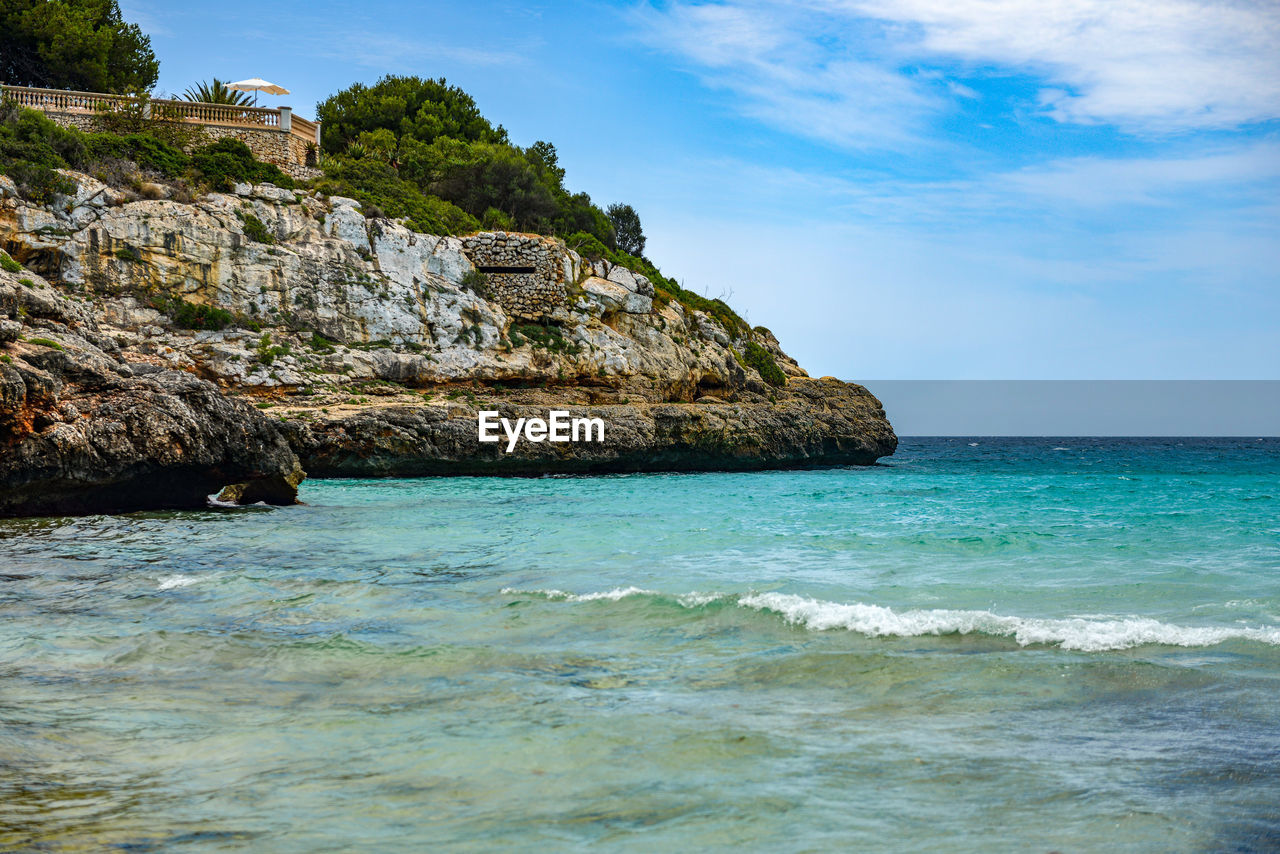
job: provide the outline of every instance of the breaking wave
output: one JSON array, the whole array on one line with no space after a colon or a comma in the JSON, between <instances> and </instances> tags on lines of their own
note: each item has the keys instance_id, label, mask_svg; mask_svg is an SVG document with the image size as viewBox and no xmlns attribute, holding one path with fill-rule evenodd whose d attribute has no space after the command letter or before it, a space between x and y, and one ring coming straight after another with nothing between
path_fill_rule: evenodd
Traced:
<instances>
[{"instance_id":1,"label":"breaking wave","mask_svg":"<svg viewBox=\"0 0 1280 854\"><path fill-rule=\"evenodd\" d=\"M787 623L815 631L847 630L869 637L907 637L978 634L1012 639L1020 645L1055 645L1062 649L1093 652L1127 649L1145 645L1204 647L1241 639L1280 647L1280 627L1237 627L1184 626L1138 616L1122 617L1091 615L1063 618L1038 618L1001 615L982 610L912 609L899 611L883 606L861 603L838 603L785 593L724 594L692 592L673 596L633 586L605 591L577 594L559 590L525 590L504 587L502 594L531 596L553 601L573 602L616 601L636 597L672 602L691 610L717 602L781 617Z\"/></svg>"}]
</instances>

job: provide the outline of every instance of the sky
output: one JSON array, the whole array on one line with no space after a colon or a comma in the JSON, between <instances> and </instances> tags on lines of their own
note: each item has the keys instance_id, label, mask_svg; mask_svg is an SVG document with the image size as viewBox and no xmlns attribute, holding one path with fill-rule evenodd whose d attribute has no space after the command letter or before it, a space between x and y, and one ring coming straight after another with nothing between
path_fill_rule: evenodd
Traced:
<instances>
[{"instance_id":1,"label":"sky","mask_svg":"<svg viewBox=\"0 0 1280 854\"><path fill-rule=\"evenodd\" d=\"M667 274L709 297L723 296L753 324L767 325L810 373L853 380L1280 379L1280 3L1186 0L897 0L557 3L254 2L185 3L121 0L124 15L149 33L161 64L160 91L178 93L198 80L264 77L292 90L279 100L310 119L319 100L355 82L373 83L385 73L441 77L473 94L483 114L506 127L514 143L554 142L570 189L637 208L649 239L645 253Z\"/></svg>"}]
</instances>

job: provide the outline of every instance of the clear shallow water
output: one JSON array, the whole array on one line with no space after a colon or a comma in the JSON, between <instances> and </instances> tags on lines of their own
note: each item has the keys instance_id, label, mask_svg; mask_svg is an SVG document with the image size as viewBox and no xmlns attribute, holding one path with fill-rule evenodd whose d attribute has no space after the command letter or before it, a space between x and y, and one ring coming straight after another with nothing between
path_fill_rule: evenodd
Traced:
<instances>
[{"instance_id":1,"label":"clear shallow water","mask_svg":"<svg viewBox=\"0 0 1280 854\"><path fill-rule=\"evenodd\" d=\"M864 470L517 480L317 481L304 484L305 507L0 522L0 850L295 851L546 848L976 851L1270 851L1280 847L1280 441L908 439L888 465Z\"/></svg>"}]
</instances>

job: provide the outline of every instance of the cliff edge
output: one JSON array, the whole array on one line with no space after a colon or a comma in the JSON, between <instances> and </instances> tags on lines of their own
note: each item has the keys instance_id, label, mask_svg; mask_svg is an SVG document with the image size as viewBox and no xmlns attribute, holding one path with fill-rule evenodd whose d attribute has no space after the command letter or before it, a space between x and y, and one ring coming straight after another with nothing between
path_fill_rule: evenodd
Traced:
<instances>
[{"instance_id":1,"label":"cliff edge","mask_svg":"<svg viewBox=\"0 0 1280 854\"><path fill-rule=\"evenodd\" d=\"M165 185L146 184L137 192L111 188L86 175L66 171L76 190L41 206L21 199L11 181L0 175L0 244L10 257L0 286L0 441L5 449L0 479L22 487L0 503L0 513L73 512L192 505L192 495L236 483L241 499L288 501L303 468L314 477L739 469L867 464L893 452L897 442L878 400L859 385L808 377L764 327L750 328L719 302L703 310L669 298L643 276L607 261L582 257L553 237L497 232L450 238L419 234L348 199L255 184L180 202ZM604 441L484 443L477 436L478 412L511 420L545 418L552 409L604 423Z\"/></svg>"}]
</instances>

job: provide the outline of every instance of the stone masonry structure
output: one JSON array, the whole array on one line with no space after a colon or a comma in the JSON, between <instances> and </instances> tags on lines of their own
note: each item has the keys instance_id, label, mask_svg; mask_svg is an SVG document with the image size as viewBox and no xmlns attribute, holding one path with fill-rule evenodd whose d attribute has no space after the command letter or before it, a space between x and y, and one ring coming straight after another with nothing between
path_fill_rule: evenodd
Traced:
<instances>
[{"instance_id":1,"label":"stone masonry structure","mask_svg":"<svg viewBox=\"0 0 1280 854\"><path fill-rule=\"evenodd\" d=\"M540 319L553 309L566 303L569 284L574 283L578 276L577 264L562 242L554 238L531 234L500 232L482 232L462 239L463 252L477 269L486 276L486 283L490 298L498 303L508 315L525 319Z\"/></svg>"}]
</instances>

